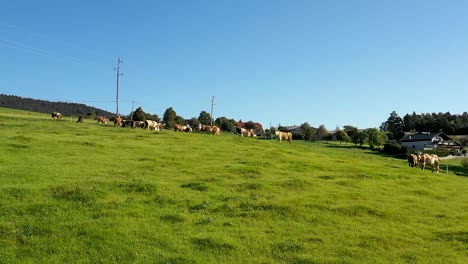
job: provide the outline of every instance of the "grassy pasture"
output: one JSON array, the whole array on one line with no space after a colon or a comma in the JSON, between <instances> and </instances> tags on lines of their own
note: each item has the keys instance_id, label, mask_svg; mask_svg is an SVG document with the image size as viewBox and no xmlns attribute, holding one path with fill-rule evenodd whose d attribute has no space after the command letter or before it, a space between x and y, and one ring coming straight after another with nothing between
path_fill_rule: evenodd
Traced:
<instances>
[{"instance_id":1,"label":"grassy pasture","mask_svg":"<svg viewBox=\"0 0 468 264\"><path fill-rule=\"evenodd\" d=\"M292 145L271 141L264 141L224 134L218 137L205 134L189 134L165 130L158 133L137 129L117 128L87 120L82 124L68 118L54 120L48 115L0 108L0 263L281 263L468 263L468 171L460 165L460 160L443 160L440 175L408 167L406 161L384 156L348 145L311 143L294 141ZM449 174L444 173L448 164Z\"/></svg>"}]
</instances>

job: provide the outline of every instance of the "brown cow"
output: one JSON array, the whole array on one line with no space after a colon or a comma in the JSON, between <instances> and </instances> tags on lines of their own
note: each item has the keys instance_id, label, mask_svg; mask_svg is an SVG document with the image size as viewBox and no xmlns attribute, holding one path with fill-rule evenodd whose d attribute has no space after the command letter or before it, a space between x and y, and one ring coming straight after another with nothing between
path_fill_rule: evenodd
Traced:
<instances>
[{"instance_id":1,"label":"brown cow","mask_svg":"<svg viewBox=\"0 0 468 264\"><path fill-rule=\"evenodd\" d=\"M239 133L241 137L251 137L255 138L256 136L256 134L255 129L248 129L237 127L236 128L236 132L238 132Z\"/></svg>"},{"instance_id":2,"label":"brown cow","mask_svg":"<svg viewBox=\"0 0 468 264\"><path fill-rule=\"evenodd\" d=\"M284 139L284 140L288 140L291 145L292 141L292 133L288 132L275 131L277 132L275 133L280 142Z\"/></svg>"},{"instance_id":3,"label":"brown cow","mask_svg":"<svg viewBox=\"0 0 468 264\"><path fill-rule=\"evenodd\" d=\"M413 153L414 154L410 154L407 159L408 159L408 165L411 167L418 167L418 162L419 158L418 155Z\"/></svg>"},{"instance_id":4,"label":"brown cow","mask_svg":"<svg viewBox=\"0 0 468 264\"><path fill-rule=\"evenodd\" d=\"M204 132L211 133L212 131L212 126L206 125L204 125L200 124L199 127L200 132Z\"/></svg>"},{"instance_id":5,"label":"brown cow","mask_svg":"<svg viewBox=\"0 0 468 264\"><path fill-rule=\"evenodd\" d=\"M436 154L432 154L422 153L419 157L419 161L421 164L421 169L424 170L426 164L429 165L431 165L432 171L433 172L439 173L439 158Z\"/></svg>"},{"instance_id":6,"label":"brown cow","mask_svg":"<svg viewBox=\"0 0 468 264\"><path fill-rule=\"evenodd\" d=\"M249 129L248 132L248 136L254 138L256 138L257 137L255 129Z\"/></svg>"},{"instance_id":7,"label":"brown cow","mask_svg":"<svg viewBox=\"0 0 468 264\"><path fill-rule=\"evenodd\" d=\"M116 116L118 117L115 117L114 121L114 125L117 126L121 127L122 125L123 127L123 120L124 122L123 118L119 117L121 116Z\"/></svg>"},{"instance_id":8,"label":"brown cow","mask_svg":"<svg viewBox=\"0 0 468 264\"><path fill-rule=\"evenodd\" d=\"M190 132L193 132L192 128L190 126L186 126L177 124L175 124L174 131Z\"/></svg>"},{"instance_id":9,"label":"brown cow","mask_svg":"<svg viewBox=\"0 0 468 264\"><path fill-rule=\"evenodd\" d=\"M220 135L221 130L220 129L219 127L215 126L211 126L211 131L213 135Z\"/></svg>"},{"instance_id":10,"label":"brown cow","mask_svg":"<svg viewBox=\"0 0 468 264\"><path fill-rule=\"evenodd\" d=\"M199 128L200 132L204 132L213 134L214 135L220 135L221 131L222 130L218 127L214 125L213 126L207 125L201 125L200 123Z\"/></svg>"},{"instance_id":11,"label":"brown cow","mask_svg":"<svg viewBox=\"0 0 468 264\"><path fill-rule=\"evenodd\" d=\"M157 130L160 131L165 127L165 124L161 123L158 123L157 126Z\"/></svg>"},{"instance_id":12,"label":"brown cow","mask_svg":"<svg viewBox=\"0 0 468 264\"><path fill-rule=\"evenodd\" d=\"M99 116L101 117L98 117L97 124L101 123L106 124L109 122L109 118L103 116Z\"/></svg>"}]
</instances>

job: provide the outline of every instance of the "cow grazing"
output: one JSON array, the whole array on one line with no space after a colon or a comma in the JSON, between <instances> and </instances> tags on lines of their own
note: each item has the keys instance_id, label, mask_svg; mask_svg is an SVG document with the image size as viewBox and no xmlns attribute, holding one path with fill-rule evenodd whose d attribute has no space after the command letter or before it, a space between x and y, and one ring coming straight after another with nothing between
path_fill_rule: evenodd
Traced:
<instances>
[{"instance_id":1,"label":"cow grazing","mask_svg":"<svg viewBox=\"0 0 468 264\"><path fill-rule=\"evenodd\" d=\"M419 157L419 161L421 164L421 168L423 171L426 165L431 165L432 171L433 172L439 173L439 158L437 155L433 154L422 153Z\"/></svg>"},{"instance_id":2,"label":"cow grazing","mask_svg":"<svg viewBox=\"0 0 468 264\"><path fill-rule=\"evenodd\" d=\"M120 117L120 116L116 116L118 117L115 117L114 121L114 125L119 127L123 126L124 122L123 124L124 121L123 118Z\"/></svg>"},{"instance_id":3,"label":"cow grazing","mask_svg":"<svg viewBox=\"0 0 468 264\"><path fill-rule=\"evenodd\" d=\"M216 126L212 126L211 129L211 133L214 135L220 135L221 130L220 128Z\"/></svg>"},{"instance_id":4,"label":"cow grazing","mask_svg":"<svg viewBox=\"0 0 468 264\"><path fill-rule=\"evenodd\" d=\"M257 137L255 129L249 129L248 132L248 136L254 138L256 138Z\"/></svg>"},{"instance_id":5,"label":"cow grazing","mask_svg":"<svg viewBox=\"0 0 468 264\"><path fill-rule=\"evenodd\" d=\"M214 135L220 135L221 131L222 130L218 127L214 125L213 126L207 125L201 125L200 123L199 128L200 132L204 132L213 134Z\"/></svg>"},{"instance_id":6,"label":"cow grazing","mask_svg":"<svg viewBox=\"0 0 468 264\"><path fill-rule=\"evenodd\" d=\"M190 126L186 126L177 124L175 124L174 131L189 132L193 132L192 128Z\"/></svg>"},{"instance_id":7,"label":"cow grazing","mask_svg":"<svg viewBox=\"0 0 468 264\"><path fill-rule=\"evenodd\" d=\"M78 117L77 123L83 123L84 118L82 115Z\"/></svg>"},{"instance_id":8,"label":"cow grazing","mask_svg":"<svg viewBox=\"0 0 468 264\"><path fill-rule=\"evenodd\" d=\"M103 116L99 116L101 117L98 117L97 124L101 123L106 124L109 122L109 118Z\"/></svg>"},{"instance_id":9,"label":"cow grazing","mask_svg":"<svg viewBox=\"0 0 468 264\"><path fill-rule=\"evenodd\" d=\"M407 159L408 159L408 165L411 167L418 167L418 166L419 161L418 163L419 158L418 155L413 153L414 154L410 154Z\"/></svg>"},{"instance_id":10,"label":"cow grazing","mask_svg":"<svg viewBox=\"0 0 468 264\"><path fill-rule=\"evenodd\" d=\"M131 120L123 120L122 123L122 127L128 127L133 128L133 121Z\"/></svg>"},{"instance_id":11,"label":"cow grazing","mask_svg":"<svg viewBox=\"0 0 468 264\"><path fill-rule=\"evenodd\" d=\"M212 133L213 126L205 125L201 125L200 123L199 128L199 130L202 132Z\"/></svg>"},{"instance_id":12,"label":"cow grazing","mask_svg":"<svg viewBox=\"0 0 468 264\"><path fill-rule=\"evenodd\" d=\"M145 128L145 122L143 121L133 121L133 127L135 128L139 127L140 128Z\"/></svg>"},{"instance_id":13,"label":"cow grazing","mask_svg":"<svg viewBox=\"0 0 468 264\"><path fill-rule=\"evenodd\" d=\"M242 137L246 136L244 137L249 137L249 132L248 130L244 128L240 128L240 133L241 137Z\"/></svg>"},{"instance_id":14,"label":"cow grazing","mask_svg":"<svg viewBox=\"0 0 468 264\"><path fill-rule=\"evenodd\" d=\"M61 113L57 112L52 112L51 117L55 119L61 119L63 117Z\"/></svg>"},{"instance_id":15,"label":"cow grazing","mask_svg":"<svg viewBox=\"0 0 468 264\"><path fill-rule=\"evenodd\" d=\"M247 129L244 128L236 127L236 132L240 134L241 137L245 137L244 136L248 137L248 133Z\"/></svg>"},{"instance_id":16,"label":"cow grazing","mask_svg":"<svg viewBox=\"0 0 468 264\"><path fill-rule=\"evenodd\" d=\"M159 127L157 122L152 120L148 120L144 121L144 128L148 129L146 130L159 131Z\"/></svg>"},{"instance_id":17,"label":"cow grazing","mask_svg":"<svg viewBox=\"0 0 468 264\"><path fill-rule=\"evenodd\" d=\"M241 137L250 137L255 138L256 136L256 134L255 129L248 129L237 127L236 128L236 132L240 134Z\"/></svg>"},{"instance_id":18,"label":"cow grazing","mask_svg":"<svg viewBox=\"0 0 468 264\"><path fill-rule=\"evenodd\" d=\"M158 123L157 126L157 131L162 131L160 130L164 129L165 124L161 123Z\"/></svg>"},{"instance_id":19,"label":"cow grazing","mask_svg":"<svg viewBox=\"0 0 468 264\"><path fill-rule=\"evenodd\" d=\"M292 133L290 132L286 132L276 131L276 133L275 133L277 138L278 138L280 142L280 144L283 139L285 140L288 140L291 145L292 141Z\"/></svg>"}]
</instances>

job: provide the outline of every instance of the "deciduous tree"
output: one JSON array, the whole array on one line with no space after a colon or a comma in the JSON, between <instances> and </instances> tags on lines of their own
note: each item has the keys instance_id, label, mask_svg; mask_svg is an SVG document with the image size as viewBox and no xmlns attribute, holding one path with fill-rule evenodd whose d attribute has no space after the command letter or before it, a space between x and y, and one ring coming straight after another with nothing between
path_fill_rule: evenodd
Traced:
<instances>
[{"instance_id":1,"label":"deciduous tree","mask_svg":"<svg viewBox=\"0 0 468 264\"><path fill-rule=\"evenodd\" d=\"M310 126L311 125L306 122L300 126L301 132L301 137L305 140L310 140L308 141L314 140L315 133L315 129Z\"/></svg>"},{"instance_id":2,"label":"deciduous tree","mask_svg":"<svg viewBox=\"0 0 468 264\"><path fill-rule=\"evenodd\" d=\"M388 139L387 134L375 128L370 128L365 130L365 133L367 137L367 141L369 145L370 148L373 149L376 147L382 146Z\"/></svg>"},{"instance_id":3,"label":"deciduous tree","mask_svg":"<svg viewBox=\"0 0 468 264\"><path fill-rule=\"evenodd\" d=\"M320 140L318 141L325 139L325 138L328 134L328 130L326 129L325 125L321 124L323 125L320 125L316 132L316 140Z\"/></svg>"},{"instance_id":4,"label":"deciduous tree","mask_svg":"<svg viewBox=\"0 0 468 264\"><path fill-rule=\"evenodd\" d=\"M337 128L334 134L334 136L336 139L336 140L340 142L340 145L343 141L348 142L350 138L349 137L346 132L338 128Z\"/></svg>"},{"instance_id":5,"label":"deciduous tree","mask_svg":"<svg viewBox=\"0 0 468 264\"><path fill-rule=\"evenodd\" d=\"M211 115L205 111L201 111L199 116L198 118L199 122L203 125L211 125L212 119Z\"/></svg>"},{"instance_id":6,"label":"deciduous tree","mask_svg":"<svg viewBox=\"0 0 468 264\"><path fill-rule=\"evenodd\" d=\"M176 112L174 111L172 107L169 107L165 112L163 116L163 121L166 125L166 128L174 128L176 116L177 116Z\"/></svg>"},{"instance_id":7,"label":"deciduous tree","mask_svg":"<svg viewBox=\"0 0 468 264\"><path fill-rule=\"evenodd\" d=\"M220 127L221 130L224 131L231 132L235 132L236 122L234 119L229 119L225 117L220 117L215 120L215 124Z\"/></svg>"}]
</instances>

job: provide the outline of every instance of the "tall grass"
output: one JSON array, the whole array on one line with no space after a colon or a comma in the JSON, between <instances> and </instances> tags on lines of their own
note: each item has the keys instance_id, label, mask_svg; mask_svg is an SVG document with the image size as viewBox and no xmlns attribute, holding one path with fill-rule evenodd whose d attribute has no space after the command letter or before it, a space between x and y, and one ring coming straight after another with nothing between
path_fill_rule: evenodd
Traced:
<instances>
[{"instance_id":1,"label":"tall grass","mask_svg":"<svg viewBox=\"0 0 468 264\"><path fill-rule=\"evenodd\" d=\"M225 134L218 137L205 134L190 134L171 131L151 132L141 129L127 129L104 125L88 120L81 125L69 118L54 120L46 115L0 108L0 263L61 263L65 262L174 263L466 263L468 259L467 194L468 170L455 160L443 161L440 175L409 167L405 161L344 145L312 143L294 141L292 145L271 141L256 140Z\"/></svg>"}]
</instances>

